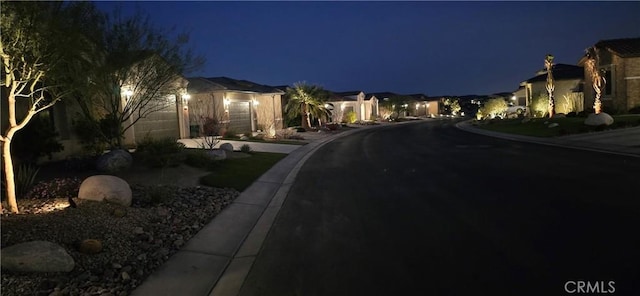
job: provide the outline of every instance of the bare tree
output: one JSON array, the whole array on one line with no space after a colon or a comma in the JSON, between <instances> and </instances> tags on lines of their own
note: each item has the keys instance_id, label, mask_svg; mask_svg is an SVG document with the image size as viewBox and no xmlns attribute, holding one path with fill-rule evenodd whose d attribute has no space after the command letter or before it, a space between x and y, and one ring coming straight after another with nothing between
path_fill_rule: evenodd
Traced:
<instances>
[{"instance_id":1,"label":"bare tree","mask_svg":"<svg viewBox=\"0 0 640 296\"><path fill-rule=\"evenodd\" d=\"M190 122L198 126L198 136L202 138L202 148L212 149L220 142L220 138L225 132L228 126L228 118L227 113L212 96L206 99L200 96L192 98L189 105L190 115Z\"/></svg>"},{"instance_id":2,"label":"bare tree","mask_svg":"<svg viewBox=\"0 0 640 296\"><path fill-rule=\"evenodd\" d=\"M195 69L203 64L204 58L193 56L190 50L185 49L189 39L186 33L178 34L174 41L166 37L171 32L165 32L154 27L147 17L140 12L124 19L117 9L112 16L107 18L105 29L94 58L94 70L89 75L89 82L84 92L77 96L84 116L94 122L94 130L112 147L122 147L125 132L140 120L155 112L162 110L175 103L176 97L186 90L186 82L181 75ZM100 121L102 128L97 128Z\"/></svg>"},{"instance_id":3,"label":"bare tree","mask_svg":"<svg viewBox=\"0 0 640 296\"><path fill-rule=\"evenodd\" d=\"M13 161L11 151L11 145L14 135L26 126L35 115L51 107L69 93L67 86L55 83L65 80L55 76L78 64L84 57L79 51L86 39L81 35L81 31L74 21L83 22L86 12L91 10L92 5L72 3L68 5L58 2L2 2L0 55L2 59L2 86L8 112L8 127L0 138L3 150L2 156L8 203L11 212L18 213L15 186Z\"/></svg>"}]
</instances>

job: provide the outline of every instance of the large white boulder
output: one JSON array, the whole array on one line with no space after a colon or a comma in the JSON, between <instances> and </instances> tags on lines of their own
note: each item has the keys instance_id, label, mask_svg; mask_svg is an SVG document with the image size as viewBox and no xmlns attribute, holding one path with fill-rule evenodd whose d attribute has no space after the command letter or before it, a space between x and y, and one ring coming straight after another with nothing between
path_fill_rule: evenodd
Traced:
<instances>
[{"instance_id":1,"label":"large white boulder","mask_svg":"<svg viewBox=\"0 0 640 296\"><path fill-rule=\"evenodd\" d=\"M95 175L86 179L81 183L78 195L78 198L87 200L100 201L104 201L125 206L130 206L132 201L132 192L128 183L124 180L115 176L105 175Z\"/></svg>"},{"instance_id":2,"label":"large white boulder","mask_svg":"<svg viewBox=\"0 0 640 296\"><path fill-rule=\"evenodd\" d=\"M609 114L602 112L598 114L589 114L587 118L584 123L585 125L594 126L606 125L607 126L613 124L614 120Z\"/></svg>"},{"instance_id":3,"label":"large white boulder","mask_svg":"<svg viewBox=\"0 0 640 296\"><path fill-rule=\"evenodd\" d=\"M57 244L45 241L30 241L32 242L21 243L1 249L1 268L7 270L17 272L69 272L73 270L75 263L72 257L68 254L64 248Z\"/></svg>"}]
</instances>

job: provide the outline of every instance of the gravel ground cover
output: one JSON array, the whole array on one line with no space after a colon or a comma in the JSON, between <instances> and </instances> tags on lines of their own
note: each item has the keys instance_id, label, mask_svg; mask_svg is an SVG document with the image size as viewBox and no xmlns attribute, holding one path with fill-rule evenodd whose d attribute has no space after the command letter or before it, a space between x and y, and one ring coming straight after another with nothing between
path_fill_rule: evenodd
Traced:
<instances>
[{"instance_id":1,"label":"gravel ground cover","mask_svg":"<svg viewBox=\"0 0 640 296\"><path fill-rule=\"evenodd\" d=\"M128 295L149 275L173 254L238 196L239 192L232 189L221 189L202 186L192 187L132 185L133 205L127 208L106 203L87 201L75 199L77 208L69 207L67 199L23 200L19 202L22 213L15 215L2 214L1 227L1 241L2 247L35 240L45 240L62 245L75 260L75 269L69 273L20 274L3 271L1 277L1 296L22 295L90 295L117 296ZM85 239L99 239L104 247L100 253L89 255L78 252L78 243Z\"/></svg>"}]
</instances>

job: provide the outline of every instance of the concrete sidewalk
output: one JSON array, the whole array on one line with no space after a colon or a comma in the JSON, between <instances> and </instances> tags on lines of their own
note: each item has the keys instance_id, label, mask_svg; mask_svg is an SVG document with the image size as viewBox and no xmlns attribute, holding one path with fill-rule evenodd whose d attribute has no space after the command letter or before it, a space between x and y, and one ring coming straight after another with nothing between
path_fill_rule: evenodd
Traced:
<instances>
[{"instance_id":1,"label":"concrete sidewalk","mask_svg":"<svg viewBox=\"0 0 640 296\"><path fill-rule=\"evenodd\" d=\"M303 146L239 141L233 141L234 148L238 149L243 144L250 144L255 151L262 151L288 153L289 155L275 165L244 191L226 208L208 224L204 227L183 247L146 279L131 295L137 296L176 295L202 296L213 295L237 295L260 249L265 238L279 211L298 172L307 159L318 149L328 142L374 126L363 126L356 129L333 134L315 135L313 141Z\"/></svg>"},{"instance_id":2,"label":"concrete sidewalk","mask_svg":"<svg viewBox=\"0 0 640 296\"><path fill-rule=\"evenodd\" d=\"M497 132L485 130L474 126L468 121L457 123L456 128L469 132L510 140L562 147L628 156L635 157L640 157L640 127L629 128L606 131L547 138L517 135Z\"/></svg>"}]
</instances>

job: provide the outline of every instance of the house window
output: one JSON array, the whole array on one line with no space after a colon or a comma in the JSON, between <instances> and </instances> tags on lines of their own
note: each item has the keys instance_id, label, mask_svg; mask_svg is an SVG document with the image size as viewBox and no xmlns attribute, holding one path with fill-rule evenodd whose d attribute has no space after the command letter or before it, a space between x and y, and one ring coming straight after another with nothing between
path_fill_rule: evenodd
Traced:
<instances>
[{"instance_id":1,"label":"house window","mask_svg":"<svg viewBox=\"0 0 640 296\"><path fill-rule=\"evenodd\" d=\"M607 96L611 96L612 94L613 86L612 73L611 69L605 69L604 76L606 83L605 81L605 86L604 90L603 95Z\"/></svg>"}]
</instances>

